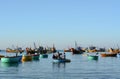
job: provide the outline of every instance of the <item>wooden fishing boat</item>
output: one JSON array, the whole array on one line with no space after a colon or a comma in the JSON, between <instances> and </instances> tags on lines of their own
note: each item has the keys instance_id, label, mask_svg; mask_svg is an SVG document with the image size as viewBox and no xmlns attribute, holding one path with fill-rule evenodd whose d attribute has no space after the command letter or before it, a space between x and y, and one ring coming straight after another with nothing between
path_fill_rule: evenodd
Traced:
<instances>
[{"instance_id":1,"label":"wooden fishing boat","mask_svg":"<svg viewBox=\"0 0 120 79\"><path fill-rule=\"evenodd\" d=\"M6 48L6 52L11 53L16 53L20 52L21 53L25 51L21 49L23 48L21 48L20 47L16 49Z\"/></svg>"},{"instance_id":2,"label":"wooden fishing boat","mask_svg":"<svg viewBox=\"0 0 120 79\"><path fill-rule=\"evenodd\" d=\"M117 53L103 53L102 52L101 57L116 57L117 55Z\"/></svg>"},{"instance_id":3,"label":"wooden fishing boat","mask_svg":"<svg viewBox=\"0 0 120 79\"><path fill-rule=\"evenodd\" d=\"M69 59L53 59L53 62L56 63L60 63L71 62L71 60Z\"/></svg>"},{"instance_id":4,"label":"wooden fishing boat","mask_svg":"<svg viewBox=\"0 0 120 79\"><path fill-rule=\"evenodd\" d=\"M6 63L18 63L20 59L21 58L17 56L13 56L11 57L3 57L1 58L1 62Z\"/></svg>"},{"instance_id":5,"label":"wooden fishing boat","mask_svg":"<svg viewBox=\"0 0 120 79\"><path fill-rule=\"evenodd\" d=\"M77 50L73 48L71 48L71 49L72 54L83 54L84 51L85 53L85 51L81 49L82 50Z\"/></svg>"},{"instance_id":6,"label":"wooden fishing boat","mask_svg":"<svg viewBox=\"0 0 120 79\"><path fill-rule=\"evenodd\" d=\"M108 52L113 53L119 53L120 51L119 49L116 49L110 48L109 47Z\"/></svg>"},{"instance_id":7,"label":"wooden fishing boat","mask_svg":"<svg viewBox=\"0 0 120 79\"><path fill-rule=\"evenodd\" d=\"M98 52L98 51L95 46L91 46L86 49L87 51L87 52L91 53L95 53Z\"/></svg>"},{"instance_id":8,"label":"wooden fishing boat","mask_svg":"<svg viewBox=\"0 0 120 79\"><path fill-rule=\"evenodd\" d=\"M70 51L71 49L72 54L83 54L84 51L85 53L85 49L77 45L77 42L75 40L75 48L71 48Z\"/></svg>"},{"instance_id":9,"label":"wooden fishing boat","mask_svg":"<svg viewBox=\"0 0 120 79\"><path fill-rule=\"evenodd\" d=\"M32 59L35 60L39 60L39 54L30 54L32 55Z\"/></svg>"},{"instance_id":10,"label":"wooden fishing boat","mask_svg":"<svg viewBox=\"0 0 120 79\"><path fill-rule=\"evenodd\" d=\"M48 58L48 54L40 54L40 58Z\"/></svg>"},{"instance_id":11,"label":"wooden fishing boat","mask_svg":"<svg viewBox=\"0 0 120 79\"><path fill-rule=\"evenodd\" d=\"M90 55L88 57L89 60L98 60L98 56Z\"/></svg>"},{"instance_id":12,"label":"wooden fishing boat","mask_svg":"<svg viewBox=\"0 0 120 79\"><path fill-rule=\"evenodd\" d=\"M22 62L31 61L32 61L32 55L23 55L22 58Z\"/></svg>"}]
</instances>

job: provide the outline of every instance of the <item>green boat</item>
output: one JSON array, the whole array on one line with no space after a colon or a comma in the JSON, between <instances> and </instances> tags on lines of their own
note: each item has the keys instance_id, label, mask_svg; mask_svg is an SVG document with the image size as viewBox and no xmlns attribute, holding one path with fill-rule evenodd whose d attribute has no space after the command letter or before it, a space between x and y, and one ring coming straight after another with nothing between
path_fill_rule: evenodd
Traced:
<instances>
[{"instance_id":1,"label":"green boat","mask_svg":"<svg viewBox=\"0 0 120 79\"><path fill-rule=\"evenodd\" d=\"M98 60L98 56L89 55L88 58L90 60Z\"/></svg>"},{"instance_id":2,"label":"green boat","mask_svg":"<svg viewBox=\"0 0 120 79\"><path fill-rule=\"evenodd\" d=\"M17 56L13 56L11 57L3 57L1 58L1 62L6 63L18 63L20 59L21 58Z\"/></svg>"},{"instance_id":3,"label":"green boat","mask_svg":"<svg viewBox=\"0 0 120 79\"><path fill-rule=\"evenodd\" d=\"M40 58L48 58L48 54L40 54Z\"/></svg>"},{"instance_id":4,"label":"green boat","mask_svg":"<svg viewBox=\"0 0 120 79\"><path fill-rule=\"evenodd\" d=\"M39 54L32 54L32 59L35 60L39 60Z\"/></svg>"}]
</instances>

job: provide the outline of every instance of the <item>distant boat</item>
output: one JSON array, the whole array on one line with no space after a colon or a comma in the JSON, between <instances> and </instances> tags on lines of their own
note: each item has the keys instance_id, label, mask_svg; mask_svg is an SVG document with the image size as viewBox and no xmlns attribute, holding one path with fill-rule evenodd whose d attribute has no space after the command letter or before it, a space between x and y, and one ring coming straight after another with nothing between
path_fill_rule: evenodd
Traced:
<instances>
[{"instance_id":1,"label":"distant boat","mask_svg":"<svg viewBox=\"0 0 120 79\"><path fill-rule=\"evenodd\" d=\"M40 54L40 58L48 58L48 54Z\"/></svg>"},{"instance_id":2,"label":"distant boat","mask_svg":"<svg viewBox=\"0 0 120 79\"><path fill-rule=\"evenodd\" d=\"M32 55L32 59L35 60L39 60L39 54L30 54Z\"/></svg>"},{"instance_id":3,"label":"distant boat","mask_svg":"<svg viewBox=\"0 0 120 79\"><path fill-rule=\"evenodd\" d=\"M88 46L87 52L92 53L98 52L98 51L95 46L90 46L89 48Z\"/></svg>"},{"instance_id":4,"label":"distant boat","mask_svg":"<svg viewBox=\"0 0 120 79\"><path fill-rule=\"evenodd\" d=\"M90 55L88 57L89 60L98 60L98 56Z\"/></svg>"},{"instance_id":5,"label":"distant boat","mask_svg":"<svg viewBox=\"0 0 120 79\"><path fill-rule=\"evenodd\" d=\"M71 48L72 55L73 54L83 54L85 51L81 49L77 50L78 49Z\"/></svg>"},{"instance_id":6,"label":"distant boat","mask_svg":"<svg viewBox=\"0 0 120 79\"><path fill-rule=\"evenodd\" d=\"M20 48L13 49L9 48L6 48L6 52L11 53L21 53L25 51L21 49L23 48L18 47Z\"/></svg>"},{"instance_id":7,"label":"distant boat","mask_svg":"<svg viewBox=\"0 0 120 79\"><path fill-rule=\"evenodd\" d=\"M36 49L26 48L26 53L29 54L34 54L38 52L34 50Z\"/></svg>"},{"instance_id":8,"label":"distant boat","mask_svg":"<svg viewBox=\"0 0 120 79\"><path fill-rule=\"evenodd\" d=\"M120 53L120 50L118 49L109 48L108 51L108 52L113 53Z\"/></svg>"},{"instance_id":9,"label":"distant boat","mask_svg":"<svg viewBox=\"0 0 120 79\"><path fill-rule=\"evenodd\" d=\"M86 51L82 48L83 47L77 46L77 42L75 40L75 48L71 48L70 51L71 49L72 54L84 54L82 53Z\"/></svg>"},{"instance_id":10,"label":"distant boat","mask_svg":"<svg viewBox=\"0 0 120 79\"><path fill-rule=\"evenodd\" d=\"M116 57L117 55L117 53L101 53L101 57Z\"/></svg>"}]
</instances>

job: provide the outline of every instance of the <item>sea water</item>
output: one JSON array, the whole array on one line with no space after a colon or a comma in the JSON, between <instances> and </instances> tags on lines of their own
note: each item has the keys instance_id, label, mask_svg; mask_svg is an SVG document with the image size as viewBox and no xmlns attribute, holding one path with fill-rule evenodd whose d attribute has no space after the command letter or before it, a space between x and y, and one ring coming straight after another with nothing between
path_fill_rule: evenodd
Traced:
<instances>
[{"instance_id":1,"label":"sea water","mask_svg":"<svg viewBox=\"0 0 120 79\"><path fill-rule=\"evenodd\" d=\"M120 79L120 58L114 57L104 57L99 56L99 58L96 62L96 60L88 60L87 56L77 55L73 55L69 52L67 52L66 55L67 58L72 60L71 61L70 63L53 63L52 60L52 54L50 54L49 53L48 58L40 58L40 60L28 62L23 62L11 64L3 63L0 62L0 79ZM6 52L1 52L1 54L5 53Z\"/></svg>"}]
</instances>

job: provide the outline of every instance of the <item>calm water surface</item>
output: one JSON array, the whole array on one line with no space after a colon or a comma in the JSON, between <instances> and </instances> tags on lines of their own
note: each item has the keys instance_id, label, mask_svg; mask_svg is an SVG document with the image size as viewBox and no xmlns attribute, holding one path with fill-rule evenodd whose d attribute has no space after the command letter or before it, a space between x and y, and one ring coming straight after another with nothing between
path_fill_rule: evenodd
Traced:
<instances>
[{"instance_id":1,"label":"calm water surface","mask_svg":"<svg viewBox=\"0 0 120 79\"><path fill-rule=\"evenodd\" d=\"M71 62L69 63L59 63L53 64L52 61L52 54L49 54L49 57L45 59L41 58L37 61L28 62L13 64L9 64L1 63L0 61L0 79L120 79L120 58L115 57L111 57L105 58L99 57L98 61L92 60L88 60L86 56L78 55L72 55L71 53L67 53L66 56L69 59L71 59Z\"/></svg>"}]
</instances>

